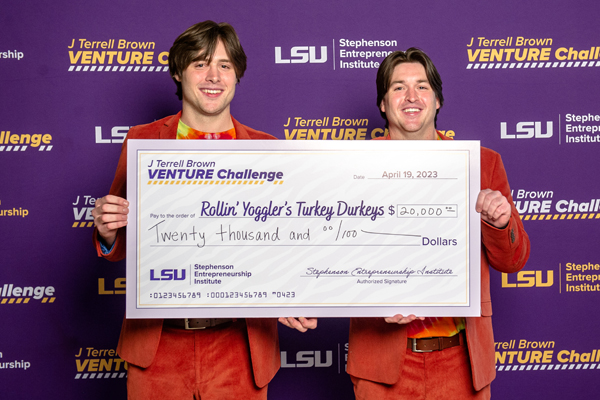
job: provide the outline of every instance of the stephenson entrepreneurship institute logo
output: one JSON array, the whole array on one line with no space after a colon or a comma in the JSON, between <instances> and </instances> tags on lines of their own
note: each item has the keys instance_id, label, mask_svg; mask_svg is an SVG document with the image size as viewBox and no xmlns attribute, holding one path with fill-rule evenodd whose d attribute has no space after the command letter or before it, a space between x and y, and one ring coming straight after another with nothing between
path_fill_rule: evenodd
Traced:
<instances>
[{"instance_id":1,"label":"stephenson entrepreneurship institute logo","mask_svg":"<svg viewBox=\"0 0 600 400\"><path fill-rule=\"evenodd\" d=\"M515 140L530 139L541 140L554 139L555 143L569 145L589 145L593 146L600 143L600 114L596 114L592 112L566 112L568 113L558 115L556 120L545 121L532 119L527 121L520 121L516 122L505 120L500 123L500 138L504 140Z\"/></svg>"},{"instance_id":2,"label":"stephenson entrepreneurship institute logo","mask_svg":"<svg viewBox=\"0 0 600 400\"><path fill-rule=\"evenodd\" d=\"M298 64L321 65L331 65L332 70L353 69L374 69L378 68L382 60L392 52L398 49L398 41L393 39L371 40L362 38L358 39L343 39L331 39L331 53L329 53L329 47L325 45L312 46L308 45L290 46L292 47L280 46L274 46L275 58L275 64L287 65Z\"/></svg>"}]
</instances>

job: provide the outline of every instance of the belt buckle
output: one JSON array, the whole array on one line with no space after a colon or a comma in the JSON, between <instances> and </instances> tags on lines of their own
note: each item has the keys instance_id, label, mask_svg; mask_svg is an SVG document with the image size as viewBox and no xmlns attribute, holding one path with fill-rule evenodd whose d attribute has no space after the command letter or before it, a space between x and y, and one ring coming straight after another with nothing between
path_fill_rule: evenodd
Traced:
<instances>
[{"instance_id":1,"label":"belt buckle","mask_svg":"<svg viewBox=\"0 0 600 400\"><path fill-rule=\"evenodd\" d=\"M189 324L190 322L190 319L186 318L184 318L184 329L187 330L202 330L212 325L206 326L191 327Z\"/></svg>"},{"instance_id":2,"label":"belt buckle","mask_svg":"<svg viewBox=\"0 0 600 400\"><path fill-rule=\"evenodd\" d=\"M410 338L408 339L412 340L412 350L413 352L422 353L431 352L435 351L434 349L428 350L420 350L416 348L418 338Z\"/></svg>"}]
</instances>

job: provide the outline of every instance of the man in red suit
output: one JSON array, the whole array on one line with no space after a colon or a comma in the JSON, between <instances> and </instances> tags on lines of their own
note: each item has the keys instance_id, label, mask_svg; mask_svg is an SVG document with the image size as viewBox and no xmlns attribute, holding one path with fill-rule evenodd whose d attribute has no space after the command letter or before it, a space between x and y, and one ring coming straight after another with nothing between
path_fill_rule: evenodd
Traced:
<instances>
[{"instance_id":1,"label":"man in red suit","mask_svg":"<svg viewBox=\"0 0 600 400\"><path fill-rule=\"evenodd\" d=\"M529 257L529 240L513 202L505 171L500 157L495 151L481 147L481 190L477 198L476 209L481 215L481 316L470 318L421 318L399 315L387 318L351 318L347 371L353 380L356 399L445 399L490 399L490 384L495 377L495 359L489 277L489 266L506 273L520 271ZM448 140L435 129L437 115L444 102L441 78L430 58L419 49L411 48L404 52L398 51L389 55L380 66L377 75L377 104L390 132L383 140Z\"/></svg>"},{"instance_id":2,"label":"man in red suit","mask_svg":"<svg viewBox=\"0 0 600 400\"><path fill-rule=\"evenodd\" d=\"M215 318L209 319L162 320L158 319L124 319L117 351L128 364L128 399L209 399L266 399L267 385L280 367L279 346L276 319L238 319ZM146 125L131 128L123 145L116 173L109 194L96 202L93 214L96 227L93 238L98 255L112 261L122 260L125 256L125 232L129 204L125 198L126 190L127 139L271 140L275 137L240 124L230 115L230 104L234 96L236 87L246 68L246 56L235 31L229 24L206 21L190 27L176 39L169 53L170 73L177 87L177 94L182 103L181 112ZM317 327L315 319L279 318L287 326L303 331Z\"/></svg>"}]
</instances>

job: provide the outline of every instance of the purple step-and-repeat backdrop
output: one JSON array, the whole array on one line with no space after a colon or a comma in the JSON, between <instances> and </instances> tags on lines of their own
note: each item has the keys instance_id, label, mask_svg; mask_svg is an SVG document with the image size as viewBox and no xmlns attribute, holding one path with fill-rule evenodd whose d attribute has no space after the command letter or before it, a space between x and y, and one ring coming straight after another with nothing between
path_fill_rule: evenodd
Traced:
<instances>
[{"instance_id":1,"label":"purple step-and-repeat backdrop","mask_svg":"<svg viewBox=\"0 0 600 400\"><path fill-rule=\"evenodd\" d=\"M231 112L239 121L285 140L367 140L382 134L383 122L376 107L375 70L388 52L417 45L429 54L442 74L446 103L438 117L438 128L458 139L475 139L502 154L515 200L531 239L531 257L524 270L515 275L492 274L497 377L492 387L493 398L594 398L600 388L599 292L600 284L598 150L600 143L600 30L596 21L600 7L596 2L520 1L489 2L389 1L211 2L46 2L26 0L3 7L0 17L0 339L0 399L48 398L125 399L126 366L115 351L125 304L125 265L96 258L91 242L93 205L109 188L127 128L178 112L180 105L167 69L167 53L175 37L190 25L206 19L229 22L236 28L249 59L248 70L237 89ZM351 383L345 372L348 323L347 319L321 319L317 330L304 335L280 326L282 367L269 389L271 399L352 399Z\"/></svg>"}]
</instances>

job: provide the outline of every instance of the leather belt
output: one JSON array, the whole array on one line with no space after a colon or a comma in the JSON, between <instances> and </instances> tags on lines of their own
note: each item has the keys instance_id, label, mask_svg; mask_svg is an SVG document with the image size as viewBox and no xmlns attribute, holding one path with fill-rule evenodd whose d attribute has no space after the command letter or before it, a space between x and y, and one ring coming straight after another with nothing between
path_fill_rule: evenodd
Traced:
<instances>
[{"instance_id":1,"label":"leather belt","mask_svg":"<svg viewBox=\"0 0 600 400\"><path fill-rule=\"evenodd\" d=\"M465 343L464 332L465 331L461 331L455 335L451 337L442 337L420 338L419 339L413 338L408 338L407 348L415 352L425 352L440 351L452 347L459 346Z\"/></svg>"},{"instance_id":2,"label":"leather belt","mask_svg":"<svg viewBox=\"0 0 600 400\"><path fill-rule=\"evenodd\" d=\"M164 324L170 327L179 328L189 330L202 329L211 328L223 324L230 322L235 322L237 319L227 318L187 318L185 319L165 319Z\"/></svg>"}]
</instances>

